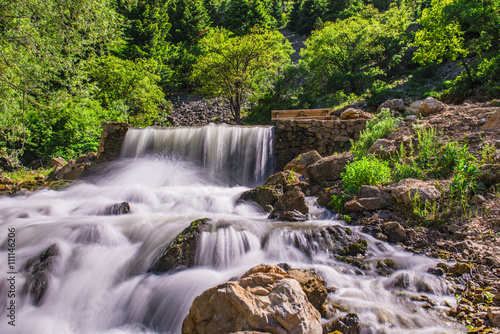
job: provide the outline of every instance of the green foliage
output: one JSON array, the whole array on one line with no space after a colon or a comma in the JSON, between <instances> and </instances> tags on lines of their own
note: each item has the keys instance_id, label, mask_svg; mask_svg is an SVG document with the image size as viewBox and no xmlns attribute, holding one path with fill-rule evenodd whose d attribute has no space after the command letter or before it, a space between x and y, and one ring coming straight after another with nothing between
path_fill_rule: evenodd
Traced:
<instances>
[{"instance_id":1,"label":"green foliage","mask_svg":"<svg viewBox=\"0 0 500 334\"><path fill-rule=\"evenodd\" d=\"M117 109L122 114L121 116L135 126L146 126L151 125L154 120L158 115L158 105L163 102L164 96L162 90L156 85L160 81L160 77L154 74L157 67L157 62L153 59L136 59L135 61L125 60L112 56L108 56L99 58L89 66L89 71L99 90L96 96L101 102L104 108L113 109Z\"/></svg>"},{"instance_id":2,"label":"green foliage","mask_svg":"<svg viewBox=\"0 0 500 334\"><path fill-rule=\"evenodd\" d=\"M77 156L92 151L96 151L99 144L101 127L101 123L105 120L121 120L119 115L114 115L101 107L97 101L88 99L81 99L61 98L60 100L50 100L50 107L41 108L37 110L33 109L29 109L27 113L27 129L29 133L26 148L40 156L47 158L61 156L68 160Z\"/></svg>"},{"instance_id":3,"label":"green foliage","mask_svg":"<svg viewBox=\"0 0 500 334\"><path fill-rule=\"evenodd\" d=\"M342 180L344 189L350 194L356 194L363 185L374 185L383 184L391 181L391 170L389 166L389 162L380 160L372 156L364 157L346 166L345 172L341 173Z\"/></svg>"},{"instance_id":4,"label":"green foliage","mask_svg":"<svg viewBox=\"0 0 500 334\"><path fill-rule=\"evenodd\" d=\"M268 82L269 78L277 73L289 60L289 56L292 52L289 42L285 41L282 35L276 31L271 31L255 28L250 34L243 36L231 36L229 31L222 29L216 29L208 33L201 41L204 53L194 66L192 77L193 82L198 82L201 86L199 92L209 96L222 96L229 102L233 116L238 124L240 120L240 115L243 104L248 97L257 94L263 90L263 85Z\"/></svg>"},{"instance_id":5,"label":"green foliage","mask_svg":"<svg viewBox=\"0 0 500 334\"><path fill-rule=\"evenodd\" d=\"M335 213L342 213L344 210L345 205L349 200L349 196L347 196L343 194L333 194L331 198L330 202L328 203L329 207L333 209Z\"/></svg>"},{"instance_id":6,"label":"green foliage","mask_svg":"<svg viewBox=\"0 0 500 334\"><path fill-rule=\"evenodd\" d=\"M383 108L381 112L372 119L367 122L365 131L361 132L359 140L355 142L351 142L351 151L356 159L360 159L373 144L377 139L386 137L395 130L398 119L393 116L389 109Z\"/></svg>"},{"instance_id":7,"label":"green foliage","mask_svg":"<svg viewBox=\"0 0 500 334\"><path fill-rule=\"evenodd\" d=\"M413 164L405 164L400 162L396 162L393 169L393 178L395 182L408 178L412 178L416 179L425 180L426 178L425 172L419 167L416 165L412 163Z\"/></svg>"},{"instance_id":8,"label":"green foliage","mask_svg":"<svg viewBox=\"0 0 500 334\"><path fill-rule=\"evenodd\" d=\"M236 34L241 36L250 33L255 25L258 25L266 29L276 28L277 24L276 19L269 14L264 4L261 0L230 0L228 8L225 14L224 27Z\"/></svg>"},{"instance_id":9,"label":"green foliage","mask_svg":"<svg viewBox=\"0 0 500 334\"><path fill-rule=\"evenodd\" d=\"M208 28L208 22L209 18L206 10L200 0L175 0L167 2L167 13L171 26L169 32L168 40L174 44L182 43L188 45L196 44L202 35L202 32Z\"/></svg>"},{"instance_id":10,"label":"green foliage","mask_svg":"<svg viewBox=\"0 0 500 334\"><path fill-rule=\"evenodd\" d=\"M124 58L132 60L139 58L152 58L156 60L158 65L156 72L161 78L163 83L166 84L171 76L171 71L166 63L169 57L170 44L168 40L170 25L165 2L158 0L141 0L135 1L117 0L116 11L125 17L126 23L124 31L124 36L127 43L122 48L119 53Z\"/></svg>"},{"instance_id":11,"label":"green foliage","mask_svg":"<svg viewBox=\"0 0 500 334\"><path fill-rule=\"evenodd\" d=\"M482 186L478 181L479 173L479 167L475 158L472 155L468 154L462 156L457 165L454 171L452 183L450 185L450 191L451 197L458 201L461 206L464 213L466 213L469 205L469 200L470 196L476 193Z\"/></svg>"},{"instance_id":12,"label":"green foliage","mask_svg":"<svg viewBox=\"0 0 500 334\"><path fill-rule=\"evenodd\" d=\"M368 6L372 11L373 15L369 17L357 15L332 23L328 21L323 29L313 32L311 36L306 42L307 48L301 53L304 58L302 65L308 73L305 84L308 91L316 95L325 94L341 90L347 93L353 93L360 95L367 89L372 88L373 84L385 76L385 68L393 67L397 55L402 52L402 47L406 40L406 28L410 23L410 13L408 9L394 6L384 13L379 13Z\"/></svg>"}]
</instances>

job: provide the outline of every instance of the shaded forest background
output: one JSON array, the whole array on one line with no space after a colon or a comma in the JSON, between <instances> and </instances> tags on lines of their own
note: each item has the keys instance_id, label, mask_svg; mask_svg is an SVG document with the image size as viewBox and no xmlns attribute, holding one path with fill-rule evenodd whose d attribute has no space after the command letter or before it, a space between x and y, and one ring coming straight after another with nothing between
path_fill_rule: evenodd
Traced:
<instances>
[{"instance_id":1,"label":"shaded forest background","mask_svg":"<svg viewBox=\"0 0 500 334\"><path fill-rule=\"evenodd\" d=\"M57 155L68 159L97 149L102 121L125 121L137 126L168 125L167 116L177 95L186 94L207 97L222 97L227 99L236 122L269 124L271 109L338 107L357 101L376 106L388 98L433 96L458 103L468 98L483 99L497 97L500 92L500 0L189 0L2 0L0 7L0 155L25 164L36 158L48 159ZM308 36L298 64L291 61L292 47L280 32L286 30Z\"/></svg>"}]
</instances>

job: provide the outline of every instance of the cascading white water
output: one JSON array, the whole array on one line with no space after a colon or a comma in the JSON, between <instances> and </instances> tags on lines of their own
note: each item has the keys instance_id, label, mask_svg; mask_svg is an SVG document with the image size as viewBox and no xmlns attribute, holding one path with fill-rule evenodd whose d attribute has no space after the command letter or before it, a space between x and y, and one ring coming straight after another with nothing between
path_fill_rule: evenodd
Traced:
<instances>
[{"instance_id":1,"label":"cascading white water","mask_svg":"<svg viewBox=\"0 0 500 334\"><path fill-rule=\"evenodd\" d=\"M159 128L131 129L127 132L122 151L122 157L142 157L147 154L156 153L164 156L175 157L190 161L205 168L205 172L211 176L219 178L227 183L251 186L262 184L266 177L272 173L273 167L273 128L268 126L248 127L221 125L212 124L208 126L199 127Z\"/></svg>"},{"instance_id":2,"label":"cascading white water","mask_svg":"<svg viewBox=\"0 0 500 334\"><path fill-rule=\"evenodd\" d=\"M42 190L26 196L0 198L0 333L53 334L180 333L181 324L194 298L205 290L240 275L256 264L287 262L293 267L314 269L324 277L329 285L338 288L329 298L331 302L359 314L363 333L466 333L463 327L447 321L436 313L446 302L455 303L443 280L427 273L427 268L436 265L435 260L410 254L397 248L364 235L368 242L370 263L375 264L378 259L392 258L401 268L389 276L379 276L371 264L364 270L339 262L316 244L310 244L311 235L328 226L342 224L321 208L312 207L313 219L302 223L289 223L266 220L266 215L247 203L237 203L240 194L249 188L238 186L223 186L206 174L206 169L169 156L147 155L134 159L124 159L111 165L108 172L98 179L82 182L62 191ZM160 251L194 220L208 217L214 225L213 232L202 233L196 259L197 267L170 274L155 275L146 272ZM57 246L57 254L48 276L48 285L38 305L23 290L27 275L24 268L29 259L38 257L53 244ZM8 228L15 228L16 312L16 327L9 326L7 317L8 289ZM116 216L102 216L108 206L124 201L130 202L131 214ZM439 305L434 312L429 312L409 297L416 294L426 296Z\"/></svg>"}]
</instances>

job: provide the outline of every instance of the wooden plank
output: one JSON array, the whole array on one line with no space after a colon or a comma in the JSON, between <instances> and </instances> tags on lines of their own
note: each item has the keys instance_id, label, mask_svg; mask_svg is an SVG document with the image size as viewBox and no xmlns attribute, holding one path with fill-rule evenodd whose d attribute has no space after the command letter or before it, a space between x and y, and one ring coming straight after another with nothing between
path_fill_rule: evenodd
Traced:
<instances>
[{"instance_id":1,"label":"wooden plank","mask_svg":"<svg viewBox=\"0 0 500 334\"><path fill-rule=\"evenodd\" d=\"M279 119L322 119L326 117L330 117L329 115L333 109L330 108L326 108L322 109L308 109L286 110L275 110L271 111L272 121L275 121Z\"/></svg>"},{"instance_id":2,"label":"wooden plank","mask_svg":"<svg viewBox=\"0 0 500 334\"><path fill-rule=\"evenodd\" d=\"M272 120L283 118L295 118L300 117L304 118L311 117L325 117L329 115L332 110L331 108L326 108L324 109L307 109L285 110L271 110L271 116Z\"/></svg>"}]
</instances>

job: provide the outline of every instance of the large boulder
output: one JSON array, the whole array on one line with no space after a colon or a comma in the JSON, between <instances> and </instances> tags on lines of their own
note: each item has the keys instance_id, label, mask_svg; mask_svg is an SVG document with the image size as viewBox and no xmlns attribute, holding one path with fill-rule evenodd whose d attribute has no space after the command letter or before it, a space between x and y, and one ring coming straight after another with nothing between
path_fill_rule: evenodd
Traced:
<instances>
[{"instance_id":1,"label":"large boulder","mask_svg":"<svg viewBox=\"0 0 500 334\"><path fill-rule=\"evenodd\" d=\"M439 190L433 185L429 182L422 181L415 179L409 178L400 181L390 188L392 197L398 202L403 204L410 205L415 201L422 203L431 200L435 200L439 198L441 194Z\"/></svg>"},{"instance_id":2,"label":"large boulder","mask_svg":"<svg viewBox=\"0 0 500 334\"><path fill-rule=\"evenodd\" d=\"M291 269L286 272L297 281L298 281L306 295L309 302L321 313L324 302L325 303L328 293L326 282L320 277L314 273L308 270L296 269Z\"/></svg>"},{"instance_id":3,"label":"large boulder","mask_svg":"<svg viewBox=\"0 0 500 334\"><path fill-rule=\"evenodd\" d=\"M392 111L396 111L400 112L404 111L405 108L405 104L403 100L401 99L391 99L387 100L383 103L377 108L377 112L380 112L382 109L386 108Z\"/></svg>"},{"instance_id":4,"label":"large boulder","mask_svg":"<svg viewBox=\"0 0 500 334\"><path fill-rule=\"evenodd\" d=\"M352 334L360 334L360 324L358 315L352 313L348 313L347 315L328 324L324 325L325 333L331 333Z\"/></svg>"},{"instance_id":5,"label":"large boulder","mask_svg":"<svg viewBox=\"0 0 500 334\"><path fill-rule=\"evenodd\" d=\"M365 112L359 109L352 108L348 108L340 115L340 119L343 120L348 120L367 119L372 119L373 115L367 112Z\"/></svg>"},{"instance_id":6,"label":"large boulder","mask_svg":"<svg viewBox=\"0 0 500 334\"><path fill-rule=\"evenodd\" d=\"M268 177L265 182L265 186L280 186L283 188L283 192L286 192L293 188L297 186L304 192L307 190L308 186L307 182L302 181L302 176L299 172L288 170L284 170L286 171L276 173Z\"/></svg>"},{"instance_id":7,"label":"large boulder","mask_svg":"<svg viewBox=\"0 0 500 334\"><path fill-rule=\"evenodd\" d=\"M305 202L305 197L304 193L308 188L308 184L302 181L302 175L288 170L271 175L267 178L264 185L245 192L241 195L239 201L244 201L249 200L255 202L266 212L271 212L270 218L278 218L279 220L294 221L303 221L307 219L307 215L309 210Z\"/></svg>"},{"instance_id":8,"label":"large boulder","mask_svg":"<svg viewBox=\"0 0 500 334\"><path fill-rule=\"evenodd\" d=\"M148 271L156 273L171 272L178 271L192 267L196 264L196 256L198 244L198 237L202 232L211 230L209 219L205 218L194 221L175 238L162 252Z\"/></svg>"},{"instance_id":9,"label":"large boulder","mask_svg":"<svg viewBox=\"0 0 500 334\"><path fill-rule=\"evenodd\" d=\"M35 305L39 304L49 285L49 280L51 272L54 268L57 257L60 252L59 248L55 243L38 256L28 260L24 268L26 275L26 282L24 288L24 292L30 295Z\"/></svg>"},{"instance_id":10,"label":"large boulder","mask_svg":"<svg viewBox=\"0 0 500 334\"><path fill-rule=\"evenodd\" d=\"M500 110L497 110L494 114L490 116L486 122L481 128L483 130L489 131L500 130Z\"/></svg>"},{"instance_id":11,"label":"large boulder","mask_svg":"<svg viewBox=\"0 0 500 334\"><path fill-rule=\"evenodd\" d=\"M269 212L273 210L274 206L278 200L283 194L283 190L281 186L280 187L263 185L250 190L245 192L240 196L240 200L247 201L252 201L259 205L264 211Z\"/></svg>"},{"instance_id":12,"label":"large boulder","mask_svg":"<svg viewBox=\"0 0 500 334\"><path fill-rule=\"evenodd\" d=\"M385 159L388 158L396 153L397 151L396 145L394 140L385 139L381 138L382 139L377 139L374 143L368 150L366 154L370 155L374 155L379 158Z\"/></svg>"},{"instance_id":13,"label":"large boulder","mask_svg":"<svg viewBox=\"0 0 500 334\"><path fill-rule=\"evenodd\" d=\"M444 109L445 108L445 104L438 100L432 97L428 97L421 102L418 108L418 112L423 116L427 116L438 112Z\"/></svg>"},{"instance_id":14,"label":"large boulder","mask_svg":"<svg viewBox=\"0 0 500 334\"><path fill-rule=\"evenodd\" d=\"M337 154L322 158L311 165L307 169L312 181L319 183L326 181L333 181L337 180L341 178L341 173L345 170L345 166L350 163L353 159L353 155L350 153L344 153L340 154Z\"/></svg>"},{"instance_id":15,"label":"large boulder","mask_svg":"<svg viewBox=\"0 0 500 334\"><path fill-rule=\"evenodd\" d=\"M278 212L284 212L289 211L296 210L306 215L310 211L305 201L305 195L298 186L296 186L289 190L280 197L276 203L275 210Z\"/></svg>"},{"instance_id":16,"label":"large boulder","mask_svg":"<svg viewBox=\"0 0 500 334\"><path fill-rule=\"evenodd\" d=\"M255 331L276 334L322 334L321 315L308 300L300 284L285 271L277 266L267 265L261 265L251 269L238 280L225 283L209 289L204 292L194 300L189 312L183 322L182 329L182 334L223 334L241 331Z\"/></svg>"},{"instance_id":17,"label":"large boulder","mask_svg":"<svg viewBox=\"0 0 500 334\"><path fill-rule=\"evenodd\" d=\"M306 168L313 164L317 161L321 159L322 157L317 151L313 150L305 153L300 154L286 165L283 170L291 170L297 173L302 174L303 177L307 179L310 177Z\"/></svg>"}]
</instances>

